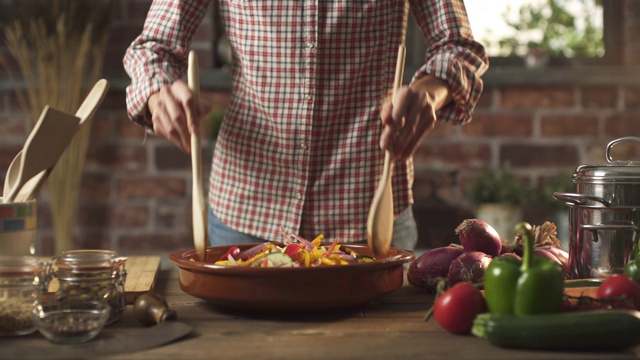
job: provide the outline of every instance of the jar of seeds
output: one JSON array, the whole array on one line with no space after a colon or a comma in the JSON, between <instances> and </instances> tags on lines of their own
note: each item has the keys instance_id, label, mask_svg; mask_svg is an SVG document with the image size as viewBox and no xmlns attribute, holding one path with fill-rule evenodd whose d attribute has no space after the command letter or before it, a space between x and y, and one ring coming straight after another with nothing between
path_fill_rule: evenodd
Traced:
<instances>
[{"instance_id":1,"label":"jar of seeds","mask_svg":"<svg viewBox=\"0 0 640 360\"><path fill-rule=\"evenodd\" d=\"M38 258L29 256L0 256L0 336L26 335L34 332L36 328L32 318L32 311L39 292L42 286L47 286L44 283L44 271L45 263L40 261Z\"/></svg>"},{"instance_id":2,"label":"jar of seeds","mask_svg":"<svg viewBox=\"0 0 640 360\"><path fill-rule=\"evenodd\" d=\"M55 295L57 300L62 304L70 304L94 301L101 301L110 306L110 314L107 324L111 324L119 319L126 306L124 288L126 277L125 263L127 258L117 256L115 252L107 250L72 250L63 252L54 259L52 271L58 280L59 286Z\"/></svg>"}]
</instances>

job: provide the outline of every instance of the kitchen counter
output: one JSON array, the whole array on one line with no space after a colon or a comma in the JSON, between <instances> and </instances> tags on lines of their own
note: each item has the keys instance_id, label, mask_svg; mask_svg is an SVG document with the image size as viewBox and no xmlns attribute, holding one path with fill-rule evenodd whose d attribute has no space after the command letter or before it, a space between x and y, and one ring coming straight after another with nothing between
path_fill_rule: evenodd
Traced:
<instances>
[{"instance_id":1,"label":"kitchen counter","mask_svg":"<svg viewBox=\"0 0 640 360\"><path fill-rule=\"evenodd\" d=\"M177 312L178 320L193 326L194 330L190 335L172 343L146 350L122 352L118 349L100 350L100 343L116 337L131 339L127 346L149 336L142 335L152 329L145 328L133 317L132 306L128 306L123 316L117 323L107 326L97 338L88 343L76 345L52 345L38 333L22 337L0 338L0 358L40 358L44 359L65 358L65 349L75 347L83 349L82 359L104 358L99 354L109 353L107 359L244 359L395 359L635 359L640 358L640 347L622 353L580 353L529 351L499 348L472 336L458 336L447 333L433 319L424 323L423 317L433 301L433 296L418 292L407 283L397 291L359 308L342 311L324 311L285 315L251 314L221 309L180 291L176 270L170 269L159 273L156 291L165 296L169 306Z\"/></svg>"}]
</instances>

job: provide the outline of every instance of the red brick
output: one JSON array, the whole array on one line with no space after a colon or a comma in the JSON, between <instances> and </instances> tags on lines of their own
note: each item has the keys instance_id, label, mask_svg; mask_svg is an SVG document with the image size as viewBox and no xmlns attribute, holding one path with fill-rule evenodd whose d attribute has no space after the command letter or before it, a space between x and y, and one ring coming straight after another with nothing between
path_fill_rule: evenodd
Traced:
<instances>
[{"instance_id":1,"label":"red brick","mask_svg":"<svg viewBox=\"0 0 640 360\"><path fill-rule=\"evenodd\" d=\"M190 155L185 153L179 149L171 142L166 145L156 146L154 151L155 167L160 170L186 170L191 169L191 159ZM210 162L211 160L208 156L206 161ZM206 156L202 156L203 159Z\"/></svg>"},{"instance_id":2,"label":"red brick","mask_svg":"<svg viewBox=\"0 0 640 360\"><path fill-rule=\"evenodd\" d=\"M112 250L118 252L117 249L114 249L111 243L109 236L103 232L89 231L84 231L74 236L73 242L76 249L97 249Z\"/></svg>"},{"instance_id":3,"label":"red brick","mask_svg":"<svg viewBox=\"0 0 640 360\"><path fill-rule=\"evenodd\" d=\"M128 235L120 236L117 240L117 246L120 254L129 256L134 255L141 255L164 254L182 249L188 250L193 248L192 234L188 233L176 235L168 234L165 231L160 233L152 233L136 235Z\"/></svg>"},{"instance_id":4,"label":"red brick","mask_svg":"<svg viewBox=\"0 0 640 360\"><path fill-rule=\"evenodd\" d=\"M111 225L109 214L109 210L108 206L104 205L88 205L78 206L78 210L76 214L77 221L76 221L78 225L84 228L109 228Z\"/></svg>"},{"instance_id":5,"label":"red brick","mask_svg":"<svg viewBox=\"0 0 640 360\"><path fill-rule=\"evenodd\" d=\"M415 165L418 170L422 167L426 167L445 170L462 167L483 168L490 164L491 160L491 149L489 145L461 144L453 144L449 143L443 144L426 141L418 150L414 157Z\"/></svg>"},{"instance_id":6,"label":"red brick","mask_svg":"<svg viewBox=\"0 0 640 360\"><path fill-rule=\"evenodd\" d=\"M528 137L532 135L533 128L532 125L532 114L520 112L495 112L477 111L474 115L473 121L466 125L462 126L462 132L465 136L480 137L505 136Z\"/></svg>"},{"instance_id":7,"label":"red brick","mask_svg":"<svg viewBox=\"0 0 640 360\"><path fill-rule=\"evenodd\" d=\"M117 205L113 207L111 214L111 226L120 229L133 228L148 227L150 217L148 206L137 206Z\"/></svg>"},{"instance_id":8,"label":"red brick","mask_svg":"<svg viewBox=\"0 0 640 360\"><path fill-rule=\"evenodd\" d=\"M554 114L542 116L540 120L541 135L545 137L562 137L585 136L598 136L598 121L597 117L589 114L580 113L582 114Z\"/></svg>"},{"instance_id":9,"label":"red brick","mask_svg":"<svg viewBox=\"0 0 640 360\"><path fill-rule=\"evenodd\" d=\"M634 113L624 113L611 116L605 119L604 132L605 136L611 140L615 138L627 136L640 136L640 114Z\"/></svg>"},{"instance_id":10,"label":"red brick","mask_svg":"<svg viewBox=\"0 0 640 360\"><path fill-rule=\"evenodd\" d=\"M145 138L157 137L155 135L147 133L144 127L130 120L124 111L118 118L115 131L118 137L118 138L132 140L136 140L136 142L142 144Z\"/></svg>"},{"instance_id":11,"label":"red brick","mask_svg":"<svg viewBox=\"0 0 640 360\"><path fill-rule=\"evenodd\" d=\"M159 201L156 207L156 211L155 215L156 221L156 227L159 229L173 229L185 226L186 225L190 226L191 222L191 204L179 203L172 203Z\"/></svg>"},{"instance_id":12,"label":"red brick","mask_svg":"<svg viewBox=\"0 0 640 360\"><path fill-rule=\"evenodd\" d=\"M617 106L618 94L618 88L611 86L607 87L587 87L582 90L582 106L586 108L614 108Z\"/></svg>"},{"instance_id":13,"label":"red brick","mask_svg":"<svg viewBox=\"0 0 640 360\"><path fill-rule=\"evenodd\" d=\"M83 203L109 202L110 198L110 188L112 176L108 174L96 173L90 173L85 170L81 183L81 189L79 197L79 201Z\"/></svg>"},{"instance_id":14,"label":"red brick","mask_svg":"<svg viewBox=\"0 0 640 360\"><path fill-rule=\"evenodd\" d=\"M90 146L87 153L87 166L102 168L112 170L139 171L145 168L147 162L146 155L146 150L144 145L113 145L94 146Z\"/></svg>"},{"instance_id":15,"label":"red brick","mask_svg":"<svg viewBox=\"0 0 640 360\"><path fill-rule=\"evenodd\" d=\"M505 144L500 147L500 158L501 162L509 162L513 168L540 167L561 167L570 166L578 163L579 158L577 149L571 145L538 145L534 144L530 145L522 144Z\"/></svg>"},{"instance_id":16,"label":"red brick","mask_svg":"<svg viewBox=\"0 0 640 360\"><path fill-rule=\"evenodd\" d=\"M187 181L184 177L150 176L142 176L138 177L121 178L116 181L116 199L120 200L141 199L184 199L188 196L187 189Z\"/></svg>"},{"instance_id":17,"label":"red brick","mask_svg":"<svg viewBox=\"0 0 640 360\"><path fill-rule=\"evenodd\" d=\"M625 108L628 109L636 109L640 108L640 87L634 87L630 86L623 89Z\"/></svg>"},{"instance_id":18,"label":"red brick","mask_svg":"<svg viewBox=\"0 0 640 360\"><path fill-rule=\"evenodd\" d=\"M485 87L476 105L476 109L485 109L490 108L493 106L494 100L494 89Z\"/></svg>"},{"instance_id":19,"label":"red brick","mask_svg":"<svg viewBox=\"0 0 640 360\"><path fill-rule=\"evenodd\" d=\"M545 109L562 108L569 108L575 106L574 92L571 88L561 87L516 87L516 88L501 89L501 106L506 109L539 108Z\"/></svg>"}]
</instances>

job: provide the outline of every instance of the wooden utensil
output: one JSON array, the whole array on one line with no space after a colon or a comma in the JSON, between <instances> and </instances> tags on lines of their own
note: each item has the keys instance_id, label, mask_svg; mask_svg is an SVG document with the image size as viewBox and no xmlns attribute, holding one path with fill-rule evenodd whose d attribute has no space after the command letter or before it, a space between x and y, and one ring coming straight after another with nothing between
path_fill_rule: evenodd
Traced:
<instances>
[{"instance_id":1,"label":"wooden utensil","mask_svg":"<svg viewBox=\"0 0 640 360\"><path fill-rule=\"evenodd\" d=\"M369 248L373 251L376 256L381 256L386 254L391 245L393 232L394 210L391 183L391 154L388 149L385 153L382 175L372 201L367 221L367 237ZM404 44L399 45L393 89L393 95L402 84L406 49Z\"/></svg>"},{"instance_id":2,"label":"wooden utensil","mask_svg":"<svg viewBox=\"0 0 640 360\"><path fill-rule=\"evenodd\" d=\"M207 225L207 211L204 196L202 181L202 174L201 151L200 138L198 133L191 132L191 149L192 171L193 182L192 193L192 212L193 234L195 249L201 261L205 263L206 257ZM195 51L190 51L188 61L188 85L195 99L196 106L198 106L200 91L198 66L197 57Z\"/></svg>"},{"instance_id":3,"label":"wooden utensil","mask_svg":"<svg viewBox=\"0 0 640 360\"><path fill-rule=\"evenodd\" d=\"M105 96L109 88L109 84L107 80L101 78L94 86L78 109L75 115L80 119L79 124L79 130L94 115ZM54 166L42 171L35 176L28 180L19 192L14 201L17 202L23 202L33 200L48 177Z\"/></svg>"},{"instance_id":4,"label":"wooden utensil","mask_svg":"<svg viewBox=\"0 0 640 360\"><path fill-rule=\"evenodd\" d=\"M53 166L57 161L78 129L79 123L79 118L75 116L53 108L49 106L45 106L44 110L26 141L22 150L19 154L20 158L14 160L8 170L5 182L5 189L9 193L3 193L3 201L7 203L14 201L18 193L27 181L41 172Z\"/></svg>"}]
</instances>

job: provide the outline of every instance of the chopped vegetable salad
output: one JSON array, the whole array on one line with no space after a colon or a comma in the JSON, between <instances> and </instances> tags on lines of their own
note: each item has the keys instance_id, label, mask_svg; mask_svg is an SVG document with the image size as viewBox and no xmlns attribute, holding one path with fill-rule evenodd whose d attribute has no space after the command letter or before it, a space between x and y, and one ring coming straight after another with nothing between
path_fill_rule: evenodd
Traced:
<instances>
[{"instance_id":1,"label":"chopped vegetable salad","mask_svg":"<svg viewBox=\"0 0 640 360\"><path fill-rule=\"evenodd\" d=\"M241 252L238 247L233 246L214 263L218 265L258 267L311 267L344 265L375 261L371 256L357 254L353 251L342 247L337 238L330 244L323 244L324 235L320 234L313 240L309 241L293 233L288 233L282 228L283 238L282 246L268 241Z\"/></svg>"}]
</instances>

